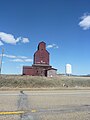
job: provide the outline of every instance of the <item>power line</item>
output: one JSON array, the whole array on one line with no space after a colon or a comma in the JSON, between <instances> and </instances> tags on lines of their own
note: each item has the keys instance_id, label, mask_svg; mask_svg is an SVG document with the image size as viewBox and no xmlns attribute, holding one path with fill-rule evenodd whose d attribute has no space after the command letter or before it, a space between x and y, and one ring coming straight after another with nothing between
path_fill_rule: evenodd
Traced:
<instances>
[{"instance_id":1,"label":"power line","mask_svg":"<svg viewBox=\"0 0 90 120\"><path fill-rule=\"evenodd\" d=\"M0 63L0 75L1 73L2 67L2 63L3 59L4 49L2 48L1 58Z\"/></svg>"}]
</instances>

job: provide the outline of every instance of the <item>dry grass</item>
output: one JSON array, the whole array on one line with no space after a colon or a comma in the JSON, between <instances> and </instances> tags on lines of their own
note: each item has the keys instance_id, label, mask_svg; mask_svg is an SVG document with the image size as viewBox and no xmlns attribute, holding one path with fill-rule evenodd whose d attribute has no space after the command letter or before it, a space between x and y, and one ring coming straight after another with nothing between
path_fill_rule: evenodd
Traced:
<instances>
[{"instance_id":1,"label":"dry grass","mask_svg":"<svg viewBox=\"0 0 90 120\"><path fill-rule=\"evenodd\" d=\"M76 77L70 76L72 77L63 76L59 76L59 75L56 77L51 78L43 77L28 76L12 75L1 75L0 78L0 88L6 87L15 88L56 88L63 87L63 84L65 84L69 87L90 87L90 77Z\"/></svg>"}]
</instances>

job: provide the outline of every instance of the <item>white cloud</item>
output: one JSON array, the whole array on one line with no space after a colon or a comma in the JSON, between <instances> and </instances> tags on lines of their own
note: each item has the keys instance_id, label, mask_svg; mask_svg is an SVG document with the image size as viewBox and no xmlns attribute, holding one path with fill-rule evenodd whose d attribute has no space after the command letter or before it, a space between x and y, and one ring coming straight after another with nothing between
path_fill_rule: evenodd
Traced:
<instances>
[{"instance_id":1,"label":"white cloud","mask_svg":"<svg viewBox=\"0 0 90 120\"><path fill-rule=\"evenodd\" d=\"M25 62L33 62L33 60L31 59L25 59Z\"/></svg>"},{"instance_id":2,"label":"white cloud","mask_svg":"<svg viewBox=\"0 0 90 120\"><path fill-rule=\"evenodd\" d=\"M15 62L32 62L34 60L30 59L13 59L10 61Z\"/></svg>"},{"instance_id":3,"label":"white cloud","mask_svg":"<svg viewBox=\"0 0 90 120\"><path fill-rule=\"evenodd\" d=\"M27 38L22 38L22 42L24 43L28 43L29 41L29 39Z\"/></svg>"},{"instance_id":4,"label":"white cloud","mask_svg":"<svg viewBox=\"0 0 90 120\"><path fill-rule=\"evenodd\" d=\"M9 61L18 62L24 62L24 60L22 59L14 59Z\"/></svg>"},{"instance_id":5,"label":"white cloud","mask_svg":"<svg viewBox=\"0 0 90 120\"><path fill-rule=\"evenodd\" d=\"M83 30L85 30L90 29L90 14L85 14L81 17L81 21L79 22L79 26L83 28Z\"/></svg>"},{"instance_id":6,"label":"white cloud","mask_svg":"<svg viewBox=\"0 0 90 120\"><path fill-rule=\"evenodd\" d=\"M18 56L18 58L25 59L29 57L23 56Z\"/></svg>"},{"instance_id":7,"label":"white cloud","mask_svg":"<svg viewBox=\"0 0 90 120\"><path fill-rule=\"evenodd\" d=\"M4 44L1 42L4 41L2 42L10 44L14 44L14 45L19 42L20 42L20 41L24 43L28 43L29 41L29 39L27 38L19 37L15 39L15 38L12 34L8 34L3 32L0 32L0 37L1 43L0 41L1 44L0 45Z\"/></svg>"},{"instance_id":8,"label":"white cloud","mask_svg":"<svg viewBox=\"0 0 90 120\"><path fill-rule=\"evenodd\" d=\"M48 45L47 48L52 48L53 46L52 45Z\"/></svg>"},{"instance_id":9,"label":"white cloud","mask_svg":"<svg viewBox=\"0 0 90 120\"><path fill-rule=\"evenodd\" d=\"M22 40L22 39L23 38L19 37L16 39L16 43Z\"/></svg>"},{"instance_id":10,"label":"white cloud","mask_svg":"<svg viewBox=\"0 0 90 120\"><path fill-rule=\"evenodd\" d=\"M55 44L49 44L51 45L47 45L47 48L60 48Z\"/></svg>"},{"instance_id":11,"label":"white cloud","mask_svg":"<svg viewBox=\"0 0 90 120\"><path fill-rule=\"evenodd\" d=\"M4 57L11 58L17 58L17 56L11 55L3 54Z\"/></svg>"},{"instance_id":12,"label":"white cloud","mask_svg":"<svg viewBox=\"0 0 90 120\"><path fill-rule=\"evenodd\" d=\"M29 58L30 57L24 56L17 56L13 55L3 54L3 57L10 58L10 61L15 62L32 62L34 60ZM0 55L1 57L1 53Z\"/></svg>"},{"instance_id":13,"label":"white cloud","mask_svg":"<svg viewBox=\"0 0 90 120\"><path fill-rule=\"evenodd\" d=\"M16 40L13 35L2 32L0 32L0 37L1 41L2 41L6 43L12 44L16 44L18 41L19 43L19 41L18 37Z\"/></svg>"}]
</instances>

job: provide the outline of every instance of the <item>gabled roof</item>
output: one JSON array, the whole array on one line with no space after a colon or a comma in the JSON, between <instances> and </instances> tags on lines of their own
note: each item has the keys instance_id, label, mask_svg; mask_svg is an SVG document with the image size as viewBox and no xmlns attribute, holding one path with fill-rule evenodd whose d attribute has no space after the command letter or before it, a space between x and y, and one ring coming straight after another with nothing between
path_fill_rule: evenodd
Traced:
<instances>
[{"instance_id":1,"label":"gabled roof","mask_svg":"<svg viewBox=\"0 0 90 120\"><path fill-rule=\"evenodd\" d=\"M57 69L53 68L48 68L48 70L56 70L57 72Z\"/></svg>"}]
</instances>

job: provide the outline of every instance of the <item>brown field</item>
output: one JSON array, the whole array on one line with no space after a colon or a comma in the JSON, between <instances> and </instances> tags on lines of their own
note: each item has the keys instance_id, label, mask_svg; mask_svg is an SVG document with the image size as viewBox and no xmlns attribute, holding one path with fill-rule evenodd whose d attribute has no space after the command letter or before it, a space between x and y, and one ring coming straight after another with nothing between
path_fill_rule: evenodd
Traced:
<instances>
[{"instance_id":1,"label":"brown field","mask_svg":"<svg viewBox=\"0 0 90 120\"><path fill-rule=\"evenodd\" d=\"M3 88L1 89L6 88L58 88L58 89L64 86L62 85L65 84L70 88L71 87L77 88L82 87L90 87L90 77L76 77L70 76L72 77L65 76L61 76L59 75L56 77L51 78L43 77L27 76L15 75L1 75L0 78L0 88Z\"/></svg>"}]
</instances>

